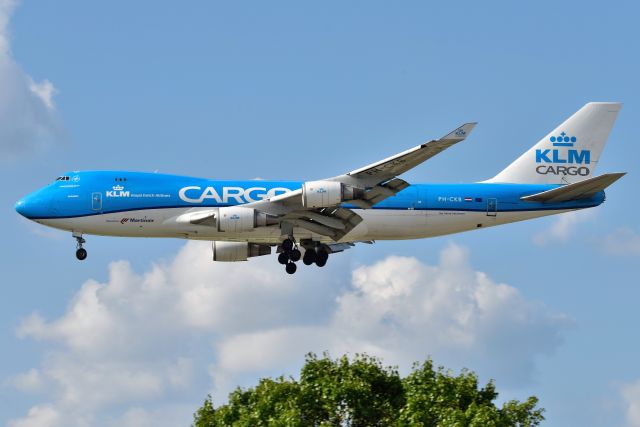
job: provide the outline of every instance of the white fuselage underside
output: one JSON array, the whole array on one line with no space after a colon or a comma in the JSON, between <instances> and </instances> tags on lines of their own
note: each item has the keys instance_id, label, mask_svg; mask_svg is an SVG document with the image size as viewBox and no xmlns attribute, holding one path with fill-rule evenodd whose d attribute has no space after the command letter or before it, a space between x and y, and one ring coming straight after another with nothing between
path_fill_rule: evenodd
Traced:
<instances>
[{"instance_id":1,"label":"white fuselage underside","mask_svg":"<svg viewBox=\"0 0 640 427\"><path fill-rule=\"evenodd\" d=\"M168 208L160 209L140 210L70 218L38 219L39 223L56 228L84 234L131 237L161 237L224 241L241 241L276 244L282 241L281 232L279 226L260 227L248 232L239 233L219 232L213 226L178 223L175 219L182 214L196 212L203 208ZM340 241L342 242L414 239L445 235L566 212L570 210L547 210L498 212L493 216L478 211L373 209L363 210L354 209L364 220ZM330 238L314 233L302 228L294 228L295 239L311 239L323 242L331 242Z\"/></svg>"}]
</instances>

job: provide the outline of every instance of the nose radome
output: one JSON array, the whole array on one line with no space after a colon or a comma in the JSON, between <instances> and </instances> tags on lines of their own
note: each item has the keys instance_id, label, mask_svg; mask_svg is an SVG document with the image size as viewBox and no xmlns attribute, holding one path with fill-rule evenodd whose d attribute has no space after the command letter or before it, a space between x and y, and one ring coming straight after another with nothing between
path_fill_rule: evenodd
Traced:
<instances>
[{"instance_id":1,"label":"nose radome","mask_svg":"<svg viewBox=\"0 0 640 427\"><path fill-rule=\"evenodd\" d=\"M21 199L15 204L15 210L21 215L28 218L28 210L29 210L28 206L27 197L25 197Z\"/></svg>"},{"instance_id":2,"label":"nose radome","mask_svg":"<svg viewBox=\"0 0 640 427\"><path fill-rule=\"evenodd\" d=\"M28 219L34 219L48 217L53 214L52 213L53 194L46 188L36 191L23 197L16 203L15 208L18 213Z\"/></svg>"}]
</instances>

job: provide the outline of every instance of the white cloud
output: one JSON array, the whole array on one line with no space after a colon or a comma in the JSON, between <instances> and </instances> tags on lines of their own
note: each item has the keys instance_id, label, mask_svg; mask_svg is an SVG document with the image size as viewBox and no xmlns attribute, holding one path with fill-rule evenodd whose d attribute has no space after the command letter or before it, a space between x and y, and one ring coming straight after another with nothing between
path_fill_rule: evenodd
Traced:
<instances>
[{"instance_id":1,"label":"white cloud","mask_svg":"<svg viewBox=\"0 0 640 427\"><path fill-rule=\"evenodd\" d=\"M37 96L49 110L54 110L53 96L57 91L53 85L50 81L46 79L40 83L36 83L29 77L29 88L33 94Z\"/></svg>"},{"instance_id":2,"label":"white cloud","mask_svg":"<svg viewBox=\"0 0 640 427\"><path fill-rule=\"evenodd\" d=\"M57 91L51 82L46 79L39 83L26 74L14 60L11 52L8 27L11 15L17 2L10 0L0 0L0 85L1 89L0 94L0 159L7 161L14 159L26 153L45 148L57 139L61 138L62 132L61 127L56 118L53 96Z\"/></svg>"},{"instance_id":3,"label":"white cloud","mask_svg":"<svg viewBox=\"0 0 640 427\"><path fill-rule=\"evenodd\" d=\"M633 427L640 427L640 380L633 383L622 386L620 392L625 408L626 421L628 426Z\"/></svg>"},{"instance_id":4,"label":"white cloud","mask_svg":"<svg viewBox=\"0 0 640 427\"><path fill-rule=\"evenodd\" d=\"M605 250L611 254L622 255L640 255L640 232L628 227L626 228L619 228L605 237Z\"/></svg>"},{"instance_id":5,"label":"white cloud","mask_svg":"<svg viewBox=\"0 0 640 427\"><path fill-rule=\"evenodd\" d=\"M11 427L54 427L61 426L61 414L51 405L36 405L29 410L27 416L19 420L10 421L8 425Z\"/></svg>"},{"instance_id":6,"label":"white cloud","mask_svg":"<svg viewBox=\"0 0 640 427\"><path fill-rule=\"evenodd\" d=\"M559 214L550 227L546 227L544 231L539 233L532 238L535 244L542 246L555 242L566 242L573 234L580 224L588 221L594 217L595 213L594 209L585 209Z\"/></svg>"},{"instance_id":7,"label":"white cloud","mask_svg":"<svg viewBox=\"0 0 640 427\"><path fill-rule=\"evenodd\" d=\"M319 352L327 349L336 354L343 353L369 352L383 356L388 363L398 364L406 368L413 362L431 355L449 365L473 367L486 374L499 377L503 384L521 385L531 380L535 354L552 352L561 342L560 332L570 323L566 317L553 314L540 304L526 301L514 287L493 282L485 273L473 271L469 265L467 250L451 244L443 252L438 266L428 266L414 258L391 256L373 265L358 267L352 274L352 288L339 296L331 319L325 326L294 327L237 335L220 344L218 362L212 371L214 379L226 378L229 372L260 371L278 364L283 370L308 350Z\"/></svg>"},{"instance_id":8,"label":"white cloud","mask_svg":"<svg viewBox=\"0 0 640 427\"><path fill-rule=\"evenodd\" d=\"M18 374L11 378L7 382L7 384L12 385L19 390L26 393L36 393L44 389L44 381L41 374L39 370L33 368L28 371L24 373Z\"/></svg>"},{"instance_id":9,"label":"white cloud","mask_svg":"<svg viewBox=\"0 0 640 427\"><path fill-rule=\"evenodd\" d=\"M408 368L411 362L430 356L449 366L467 366L488 377L517 386L530 382L538 355L552 352L560 344L562 331L569 323L564 316L553 314L541 304L526 300L514 287L498 283L470 266L466 249L451 245L445 249L438 264L431 267L414 258L390 257L373 264L350 269L348 255L333 256L325 269L303 268L294 276L288 276L272 257L231 264L211 263L208 243L190 242L168 263L154 265L144 274L136 274L126 261L112 262L106 284L88 280L72 299L64 314L50 321L35 313L27 317L17 330L18 336L42 341L46 351L39 367L11 382L27 392L37 376L38 389L48 400L14 425L34 419L46 408L65 426L99 425L184 425L209 390L219 403L237 384L252 385L258 376L296 373L306 352L328 350L333 354L366 352L384 357L386 362ZM156 409L173 405L175 412ZM21 378L22 388L15 380Z\"/></svg>"}]
</instances>

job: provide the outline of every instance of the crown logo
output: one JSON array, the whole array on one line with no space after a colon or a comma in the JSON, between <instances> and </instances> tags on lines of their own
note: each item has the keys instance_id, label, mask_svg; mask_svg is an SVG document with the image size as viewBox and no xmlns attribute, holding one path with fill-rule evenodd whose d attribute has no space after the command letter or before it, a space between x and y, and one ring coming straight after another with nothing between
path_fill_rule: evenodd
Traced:
<instances>
[{"instance_id":1,"label":"crown logo","mask_svg":"<svg viewBox=\"0 0 640 427\"><path fill-rule=\"evenodd\" d=\"M119 185L115 185L117 186L113 186L112 189L115 191L119 191L124 190L124 187Z\"/></svg>"},{"instance_id":2,"label":"crown logo","mask_svg":"<svg viewBox=\"0 0 640 427\"><path fill-rule=\"evenodd\" d=\"M550 140L553 144L553 146L573 146L574 144L577 140L576 136L568 136L564 131L558 136L552 136L551 135Z\"/></svg>"}]
</instances>

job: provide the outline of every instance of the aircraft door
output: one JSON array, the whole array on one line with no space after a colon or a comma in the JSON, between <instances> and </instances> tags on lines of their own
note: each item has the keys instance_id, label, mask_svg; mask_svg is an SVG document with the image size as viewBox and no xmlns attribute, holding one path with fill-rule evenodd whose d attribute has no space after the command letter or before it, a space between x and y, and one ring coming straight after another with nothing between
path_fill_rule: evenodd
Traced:
<instances>
[{"instance_id":1,"label":"aircraft door","mask_svg":"<svg viewBox=\"0 0 640 427\"><path fill-rule=\"evenodd\" d=\"M102 194L98 192L94 192L93 194L92 192L92 210L97 211L101 211L102 209Z\"/></svg>"},{"instance_id":2,"label":"aircraft door","mask_svg":"<svg viewBox=\"0 0 640 427\"><path fill-rule=\"evenodd\" d=\"M487 201L487 216L497 216L497 199L495 198L488 198Z\"/></svg>"}]
</instances>

